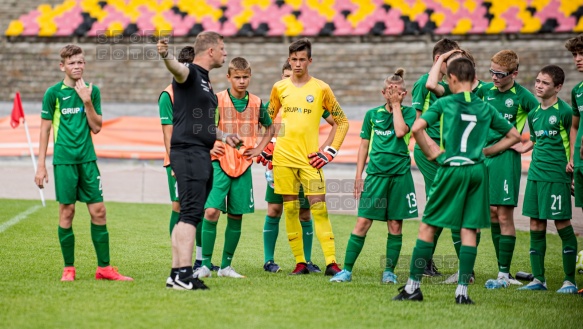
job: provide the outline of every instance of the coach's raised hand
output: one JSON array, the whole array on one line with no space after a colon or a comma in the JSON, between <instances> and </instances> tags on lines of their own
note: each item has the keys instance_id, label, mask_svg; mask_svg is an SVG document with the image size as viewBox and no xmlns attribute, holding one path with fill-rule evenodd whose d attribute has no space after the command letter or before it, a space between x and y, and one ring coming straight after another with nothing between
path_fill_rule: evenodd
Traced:
<instances>
[{"instance_id":1,"label":"coach's raised hand","mask_svg":"<svg viewBox=\"0 0 583 329\"><path fill-rule=\"evenodd\" d=\"M334 159L338 152L338 151L330 146L326 146L323 150L309 154L308 157L310 160L310 165L315 168L318 169L322 168L323 166L327 164Z\"/></svg>"},{"instance_id":2,"label":"coach's raised hand","mask_svg":"<svg viewBox=\"0 0 583 329\"><path fill-rule=\"evenodd\" d=\"M168 53L168 39L166 38L160 38L157 43L157 47L158 53L161 57L165 59L167 57Z\"/></svg>"}]
</instances>

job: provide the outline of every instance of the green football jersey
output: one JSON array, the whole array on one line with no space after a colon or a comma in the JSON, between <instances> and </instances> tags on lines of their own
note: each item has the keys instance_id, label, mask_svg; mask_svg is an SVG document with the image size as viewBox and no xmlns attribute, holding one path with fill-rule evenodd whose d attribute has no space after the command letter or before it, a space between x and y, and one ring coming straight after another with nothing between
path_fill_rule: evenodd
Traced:
<instances>
[{"instance_id":1,"label":"green football jersey","mask_svg":"<svg viewBox=\"0 0 583 329\"><path fill-rule=\"evenodd\" d=\"M430 106L438 99L436 95L428 90L426 87L427 79L428 81L429 74L427 73L422 76L414 83L412 91L412 107L416 110L425 113ZM440 134L439 131L440 127L440 123L436 121L432 126L428 127L427 132L430 138L434 140L439 143ZM445 87L446 84L442 82L439 83Z\"/></svg>"},{"instance_id":2,"label":"green football jersey","mask_svg":"<svg viewBox=\"0 0 583 329\"><path fill-rule=\"evenodd\" d=\"M41 113L41 119L52 120L54 143L53 164L57 165L64 164L78 164L93 161L97 159L83 102L76 92L74 88L67 86L61 81L45 91ZM101 101L100 92L97 86L93 85L91 97L93 105L97 114L101 116Z\"/></svg>"},{"instance_id":3,"label":"green football jersey","mask_svg":"<svg viewBox=\"0 0 583 329\"><path fill-rule=\"evenodd\" d=\"M159 106L159 115L161 120L161 124L164 125L171 125L173 124L172 119L173 121L173 106L172 101L169 94L166 92L162 92L160 95L158 102Z\"/></svg>"},{"instance_id":4,"label":"green football jersey","mask_svg":"<svg viewBox=\"0 0 583 329\"><path fill-rule=\"evenodd\" d=\"M501 116L515 126L515 127L521 134L526 123L528 112L529 112L537 108L539 104L536 98L527 89L515 82L513 86L508 90L504 92L500 92L494 85L488 90L484 90L483 100L490 104L496 109L497 109ZM492 145L498 142L504 135L492 130L488 134L488 146Z\"/></svg>"},{"instance_id":5,"label":"green football jersey","mask_svg":"<svg viewBox=\"0 0 583 329\"><path fill-rule=\"evenodd\" d=\"M575 116L580 117L580 112L583 111L583 81L572 89L571 96L572 115ZM579 153L580 155L581 139L583 136L583 120L579 121L578 133L576 139L574 143L574 167L580 167L583 163L580 158Z\"/></svg>"},{"instance_id":6,"label":"green football jersey","mask_svg":"<svg viewBox=\"0 0 583 329\"><path fill-rule=\"evenodd\" d=\"M401 138L396 137L394 128L393 113L386 110L385 105L367 111L362 126L360 137L369 140L369 162L366 170L367 174L374 174L380 176L402 175L409 171L411 162L408 146L410 138L410 132ZM416 111L411 107L401 106L404 121L410 130L416 118Z\"/></svg>"},{"instance_id":7,"label":"green football jersey","mask_svg":"<svg viewBox=\"0 0 583 329\"><path fill-rule=\"evenodd\" d=\"M441 98L424 113L421 118L425 120L429 126L437 121L441 122L440 132L441 136L441 149L445 151L437 157L437 162L443 166L454 166L471 165L482 162L484 158L483 149L486 144L488 131L492 129L503 136L512 128L511 124L500 116L494 108L480 99L472 93L464 92Z\"/></svg>"},{"instance_id":8,"label":"green football jersey","mask_svg":"<svg viewBox=\"0 0 583 329\"><path fill-rule=\"evenodd\" d=\"M556 104L546 109L542 109L540 106L528 114L528 122L530 129L530 139L534 144L531 161L528 173L528 180L549 182L570 183L571 181L570 175L566 173L566 167L570 157L570 142L569 137L572 120L572 110L570 106L559 98Z\"/></svg>"},{"instance_id":9,"label":"green football jersey","mask_svg":"<svg viewBox=\"0 0 583 329\"><path fill-rule=\"evenodd\" d=\"M481 99L483 98L484 90L485 88L490 89L493 84L491 83L487 83L480 80L478 80L478 85L471 91L477 96ZM444 94L440 97L444 97L452 94L448 84L447 83L443 83L444 90Z\"/></svg>"}]
</instances>

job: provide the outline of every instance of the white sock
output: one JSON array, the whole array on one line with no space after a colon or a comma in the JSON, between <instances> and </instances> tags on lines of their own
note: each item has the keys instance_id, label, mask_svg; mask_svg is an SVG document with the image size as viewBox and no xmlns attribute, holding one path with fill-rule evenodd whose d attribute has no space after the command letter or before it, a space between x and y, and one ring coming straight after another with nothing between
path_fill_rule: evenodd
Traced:
<instances>
[{"instance_id":1,"label":"white sock","mask_svg":"<svg viewBox=\"0 0 583 329\"><path fill-rule=\"evenodd\" d=\"M404 289L408 294L412 294L416 289L420 287L420 281L415 281L409 278L406 285Z\"/></svg>"},{"instance_id":2,"label":"white sock","mask_svg":"<svg viewBox=\"0 0 583 329\"><path fill-rule=\"evenodd\" d=\"M467 292L468 286L466 285L458 285L456 289L455 295L456 297L461 295L467 297L468 297Z\"/></svg>"},{"instance_id":3,"label":"white sock","mask_svg":"<svg viewBox=\"0 0 583 329\"><path fill-rule=\"evenodd\" d=\"M196 246L196 260L201 260L202 262L202 247Z\"/></svg>"},{"instance_id":4,"label":"white sock","mask_svg":"<svg viewBox=\"0 0 583 329\"><path fill-rule=\"evenodd\" d=\"M504 277L505 279L509 279L509 273L499 272L498 274L498 278Z\"/></svg>"}]
</instances>

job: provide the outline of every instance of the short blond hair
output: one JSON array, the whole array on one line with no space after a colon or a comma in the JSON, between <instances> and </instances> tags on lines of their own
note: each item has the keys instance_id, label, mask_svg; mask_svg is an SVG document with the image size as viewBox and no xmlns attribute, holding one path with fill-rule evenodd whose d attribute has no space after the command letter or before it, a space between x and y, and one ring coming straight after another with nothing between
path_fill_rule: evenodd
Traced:
<instances>
[{"instance_id":1,"label":"short blond hair","mask_svg":"<svg viewBox=\"0 0 583 329\"><path fill-rule=\"evenodd\" d=\"M83 54L83 50L79 46L71 44L68 45L61 49L60 54L61 59L61 63L64 63L66 59L79 54Z\"/></svg>"},{"instance_id":2,"label":"short blond hair","mask_svg":"<svg viewBox=\"0 0 583 329\"><path fill-rule=\"evenodd\" d=\"M517 70L519 65L519 60L518 56L514 51L510 50L502 50L495 54L491 59L492 62L505 68L508 72L512 72Z\"/></svg>"},{"instance_id":3,"label":"short blond hair","mask_svg":"<svg viewBox=\"0 0 583 329\"><path fill-rule=\"evenodd\" d=\"M232 71L247 71L251 74L251 68L250 64L245 58L241 57L234 57L230 62L228 68L228 74L231 74Z\"/></svg>"}]
</instances>

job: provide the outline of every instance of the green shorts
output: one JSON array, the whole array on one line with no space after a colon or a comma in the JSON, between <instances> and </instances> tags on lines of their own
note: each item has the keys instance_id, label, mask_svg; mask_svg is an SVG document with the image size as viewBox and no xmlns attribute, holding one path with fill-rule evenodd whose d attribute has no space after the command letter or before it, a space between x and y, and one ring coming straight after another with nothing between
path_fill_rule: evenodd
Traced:
<instances>
[{"instance_id":1,"label":"green shorts","mask_svg":"<svg viewBox=\"0 0 583 329\"><path fill-rule=\"evenodd\" d=\"M429 191L434 180L437 171L439 167L438 163L434 161L429 161L417 144L414 149L414 159L417 166L419 170L422 174L424 179L425 185L425 189L426 197L429 198Z\"/></svg>"},{"instance_id":2,"label":"green shorts","mask_svg":"<svg viewBox=\"0 0 583 329\"><path fill-rule=\"evenodd\" d=\"M574 181L575 205L575 207L583 207L583 167L576 167L575 166L573 175Z\"/></svg>"},{"instance_id":3,"label":"green shorts","mask_svg":"<svg viewBox=\"0 0 583 329\"><path fill-rule=\"evenodd\" d=\"M373 220L387 221L388 220L400 220L410 218L414 218L418 216L417 203L413 179L410 170L407 174L395 176L386 177L375 175L367 175L364 182L364 187L358 205L358 216Z\"/></svg>"},{"instance_id":4,"label":"green shorts","mask_svg":"<svg viewBox=\"0 0 583 329\"><path fill-rule=\"evenodd\" d=\"M489 181L489 204L493 206L503 205L516 207L518 203L521 173L521 155L513 150L507 150L500 154L490 158L486 158L485 163L488 167Z\"/></svg>"},{"instance_id":5,"label":"green shorts","mask_svg":"<svg viewBox=\"0 0 583 329\"><path fill-rule=\"evenodd\" d=\"M172 176L172 168L168 165L166 168L168 184L170 195L170 200L173 202L177 202L179 201L178 194L178 189L177 185L176 178Z\"/></svg>"},{"instance_id":6,"label":"green shorts","mask_svg":"<svg viewBox=\"0 0 583 329\"><path fill-rule=\"evenodd\" d=\"M490 215L488 201L488 177L486 165L482 163L473 165L452 167L446 166L439 168L427 202L422 221L427 224L438 227L455 229L466 228L471 229L490 228Z\"/></svg>"},{"instance_id":7,"label":"green shorts","mask_svg":"<svg viewBox=\"0 0 583 329\"><path fill-rule=\"evenodd\" d=\"M532 218L544 220L568 220L572 218L570 183L560 183L546 182L527 180L523 206L523 210L522 214Z\"/></svg>"},{"instance_id":8,"label":"green shorts","mask_svg":"<svg viewBox=\"0 0 583 329\"><path fill-rule=\"evenodd\" d=\"M56 195L57 201L61 204L73 204L78 201L90 204L95 203L103 202L103 194L101 178L99 170L95 160L94 161L84 163L68 165L64 164L58 165L54 165L54 175Z\"/></svg>"},{"instance_id":9,"label":"green shorts","mask_svg":"<svg viewBox=\"0 0 583 329\"><path fill-rule=\"evenodd\" d=\"M213 161L213 181L212 188L204 207L205 209L210 208L218 209L224 213L235 215L240 215L254 212L254 205L251 168L249 167L241 176L234 178L230 177L222 170L218 161Z\"/></svg>"},{"instance_id":10,"label":"green shorts","mask_svg":"<svg viewBox=\"0 0 583 329\"><path fill-rule=\"evenodd\" d=\"M265 201L269 203L276 204L283 204L283 199L282 195L274 193L274 188L272 188L268 183L267 185L265 195ZM310 207L309 202L307 198L305 198L303 191L303 187L300 186L300 190L298 195L300 203L300 208L303 209L310 209Z\"/></svg>"}]
</instances>

